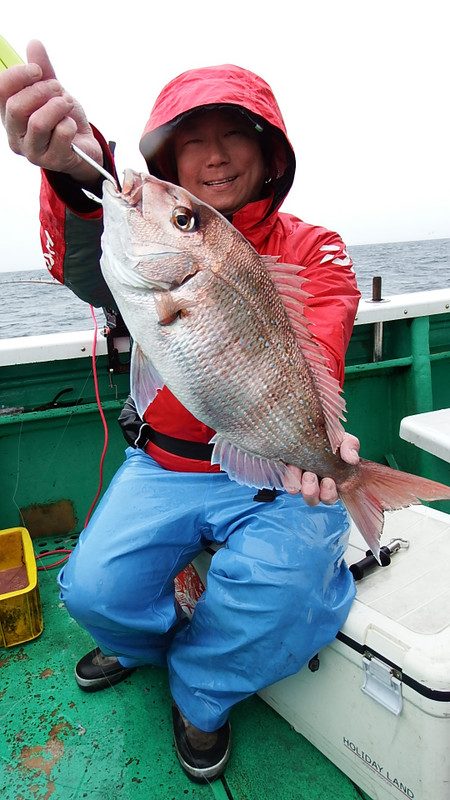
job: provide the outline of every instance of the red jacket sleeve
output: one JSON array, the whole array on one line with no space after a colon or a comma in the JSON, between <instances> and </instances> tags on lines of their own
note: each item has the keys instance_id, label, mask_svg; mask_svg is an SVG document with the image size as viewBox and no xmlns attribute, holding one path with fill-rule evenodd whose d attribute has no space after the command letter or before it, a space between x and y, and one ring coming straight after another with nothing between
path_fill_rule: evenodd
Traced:
<instances>
[{"instance_id":1,"label":"red jacket sleeve","mask_svg":"<svg viewBox=\"0 0 450 800\"><path fill-rule=\"evenodd\" d=\"M100 241L103 230L102 208L86 197L80 186L67 175L48 171L42 171L40 200L41 243L47 268L58 281L66 285L83 300L97 306L107 306L115 309L115 303L101 273L99 261L101 253ZM112 156L106 142L98 131L93 128L94 134L102 146L106 168L114 174L115 170Z\"/></svg>"},{"instance_id":2,"label":"red jacket sleeve","mask_svg":"<svg viewBox=\"0 0 450 800\"><path fill-rule=\"evenodd\" d=\"M295 262L305 267L300 276L306 279L303 287L309 296L305 304L305 315L311 324L310 330L328 360L329 368L342 386L344 379L345 355L351 335L360 297L355 275L352 268L352 261L341 238L336 233L314 226L308 226L302 223L289 242L289 248L295 252Z\"/></svg>"}]
</instances>

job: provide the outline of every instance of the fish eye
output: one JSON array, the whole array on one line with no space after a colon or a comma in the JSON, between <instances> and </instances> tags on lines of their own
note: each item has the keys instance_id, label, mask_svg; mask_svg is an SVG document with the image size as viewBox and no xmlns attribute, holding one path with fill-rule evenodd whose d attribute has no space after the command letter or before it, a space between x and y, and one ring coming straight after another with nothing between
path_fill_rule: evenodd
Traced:
<instances>
[{"instance_id":1,"label":"fish eye","mask_svg":"<svg viewBox=\"0 0 450 800\"><path fill-rule=\"evenodd\" d=\"M189 232L197 229L198 225L196 215L189 209L185 207L176 207L172 213L172 223L177 229L183 232Z\"/></svg>"}]
</instances>

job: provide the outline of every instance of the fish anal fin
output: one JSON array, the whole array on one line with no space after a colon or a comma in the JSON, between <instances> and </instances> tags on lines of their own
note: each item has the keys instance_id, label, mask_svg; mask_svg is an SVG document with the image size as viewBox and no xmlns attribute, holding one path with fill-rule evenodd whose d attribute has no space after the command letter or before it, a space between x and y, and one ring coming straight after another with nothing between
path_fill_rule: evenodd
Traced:
<instances>
[{"instance_id":1,"label":"fish anal fin","mask_svg":"<svg viewBox=\"0 0 450 800\"><path fill-rule=\"evenodd\" d=\"M267 488L284 489L283 477L286 471L286 465L280 460L271 460L255 455L232 443L220 434L216 434L211 441L214 445L211 461L212 464L218 464L230 477L238 483L258 488Z\"/></svg>"}]
</instances>

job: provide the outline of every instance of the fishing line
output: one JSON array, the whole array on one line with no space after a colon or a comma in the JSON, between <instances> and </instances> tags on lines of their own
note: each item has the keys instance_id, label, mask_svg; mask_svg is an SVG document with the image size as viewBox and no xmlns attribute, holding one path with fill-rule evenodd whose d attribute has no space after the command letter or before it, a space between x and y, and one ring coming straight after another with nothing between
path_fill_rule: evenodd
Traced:
<instances>
[{"instance_id":1,"label":"fishing line","mask_svg":"<svg viewBox=\"0 0 450 800\"><path fill-rule=\"evenodd\" d=\"M19 486L20 464L20 455L21 443L23 424L23 420L21 420L20 425L18 438L17 455L17 466L16 483L13 494L12 501L19 513L19 518L21 522L23 527L25 527L25 522L21 510L18 505L16 501L16 497L18 490Z\"/></svg>"},{"instance_id":2,"label":"fishing line","mask_svg":"<svg viewBox=\"0 0 450 800\"><path fill-rule=\"evenodd\" d=\"M93 376L96 400L104 430L104 443L100 461L98 489L87 515L84 526L86 527L99 496L103 485L103 466L108 444L108 429L101 402L99 390L96 363L96 350L98 327L94 309L91 304L90 310L94 323L94 334L92 350L92 366L81 388L74 405L76 406L82 395L91 376ZM26 527L22 513L16 499L19 488L21 475L20 468L20 457L23 427L23 420L21 420L18 437L16 482L13 493L12 501L18 513L22 525ZM44 473L44 481L49 472L51 467L56 458L66 432L75 412L71 411L68 416L60 436L53 449L53 454L47 463L46 469ZM50 555L62 553L66 554L63 559L51 564L37 567L38 570L46 571L60 565L68 559L71 550L61 548L36 555L37 559Z\"/></svg>"},{"instance_id":3,"label":"fishing line","mask_svg":"<svg viewBox=\"0 0 450 800\"><path fill-rule=\"evenodd\" d=\"M44 476L44 479L48 474L49 470L56 457L63 438L75 412L71 410L68 416L67 421L61 433L60 437L53 450L53 455L49 461L47 467L47 471ZM76 407L81 399L84 391L95 369L95 363L94 363L87 375L75 401L72 405ZM98 327L96 319L94 315L94 323L96 326L96 331ZM91 310L92 315L92 306L90 306Z\"/></svg>"},{"instance_id":4,"label":"fishing line","mask_svg":"<svg viewBox=\"0 0 450 800\"><path fill-rule=\"evenodd\" d=\"M21 523L23 527L26 527L25 521L22 514L21 510L16 501L16 497L19 486L20 472L20 454L23 425L23 421L21 419L18 437L16 484L13 494L12 501L18 512ZM50 551L34 556L37 559L50 555L61 553L67 553L64 558L52 564L44 566L37 566L37 570L47 570L55 567L64 562L72 551L64 549L60 549L56 550ZM12 576L10 582L10 587L12 583L15 576Z\"/></svg>"},{"instance_id":5,"label":"fishing line","mask_svg":"<svg viewBox=\"0 0 450 800\"><path fill-rule=\"evenodd\" d=\"M50 458L47 464L46 471L44 474L43 479L45 479L49 473L50 469L58 454L58 452L69 425L72 420L75 411L70 411L67 416L67 420L61 432L60 436L53 449L53 454ZM94 365L94 369L91 367L78 394L73 404L76 407L81 398L95 368L95 363ZM94 322L96 325L96 320L94 316ZM58 285L58 282L54 282Z\"/></svg>"},{"instance_id":6,"label":"fishing line","mask_svg":"<svg viewBox=\"0 0 450 800\"><path fill-rule=\"evenodd\" d=\"M93 306L89 305L94 324L94 332L92 350L92 371L97 405L104 430L104 440L102 453L100 458L99 469L99 481L97 491L88 512L85 520L84 527L87 527L90 517L100 495L103 484L103 467L109 439L108 429L105 416L102 407L99 389L96 361L96 356L97 336L98 326Z\"/></svg>"},{"instance_id":7,"label":"fishing line","mask_svg":"<svg viewBox=\"0 0 450 800\"><path fill-rule=\"evenodd\" d=\"M16 482L12 498L12 502L18 512L22 527L26 527L24 518L16 500L20 483L20 455L22 435L24 419L21 419L18 437L17 458L17 467ZM52 454L47 463L42 480L45 481L56 458L69 425L75 412L71 411L67 414L67 418L60 435L52 450ZM81 398L93 371L92 366L87 375L75 401L73 406L76 406Z\"/></svg>"}]
</instances>

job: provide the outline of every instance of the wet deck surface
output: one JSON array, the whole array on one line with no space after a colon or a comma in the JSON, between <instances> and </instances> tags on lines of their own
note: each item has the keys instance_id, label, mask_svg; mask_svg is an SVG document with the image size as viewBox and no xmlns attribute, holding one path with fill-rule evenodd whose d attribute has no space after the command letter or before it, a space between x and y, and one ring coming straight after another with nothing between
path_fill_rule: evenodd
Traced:
<instances>
[{"instance_id":1,"label":"wet deck surface","mask_svg":"<svg viewBox=\"0 0 450 800\"><path fill-rule=\"evenodd\" d=\"M57 570L38 572L44 619L44 632L37 640L8 649L0 649L0 788L2 800L117 800L213 800L357 800L365 796L333 765L256 696L240 704L232 714L233 754L224 779L205 786L193 785L179 768L172 742L170 697L165 669L141 668L120 685L94 694L83 693L74 682L73 669L77 659L94 646L91 639L69 616L59 600L55 581ZM65 545L47 540L48 547Z\"/></svg>"}]
</instances>

